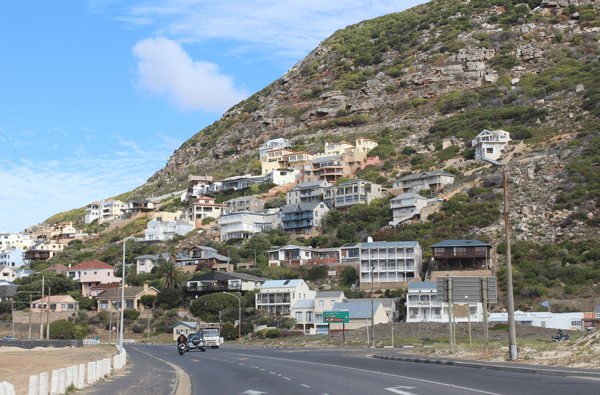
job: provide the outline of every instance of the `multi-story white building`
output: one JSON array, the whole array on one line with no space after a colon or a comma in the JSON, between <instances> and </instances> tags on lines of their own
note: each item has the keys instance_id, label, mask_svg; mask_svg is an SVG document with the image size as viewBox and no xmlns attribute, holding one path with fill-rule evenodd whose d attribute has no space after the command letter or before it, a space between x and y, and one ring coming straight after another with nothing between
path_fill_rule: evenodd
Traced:
<instances>
[{"instance_id":1,"label":"multi-story white building","mask_svg":"<svg viewBox=\"0 0 600 395\"><path fill-rule=\"evenodd\" d=\"M12 268L7 266L0 266L0 279L7 281L12 283L17 277L16 272L15 274L15 269Z\"/></svg>"},{"instance_id":2,"label":"multi-story white building","mask_svg":"<svg viewBox=\"0 0 600 395\"><path fill-rule=\"evenodd\" d=\"M392 226L396 226L402 222L412 218L416 215L420 215L421 210L427 206L427 198L415 193L403 193L390 200L390 207L392 211L393 220L388 223Z\"/></svg>"},{"instance_id":3,"label":"multi-story white building","mask_svg":"<svg viewBox=\"0 0 600 395\"><path fill-rule=\"evenodd\" d=\"M3 230L0 234L0 250L13 246L21 248L23 250L30 248L34 245L34 239L29 235L21 233L7 233Z\"/></svg>"},{"instance_id":4,"label":"multi-story white building","mask_svg":"<svg viewBox=\"0 0 600 395\"><path fill-rule=\"evenodd\" d=\"M163 222L161 218L159 217L148 222L146 231L145 232L145 241L161 241L171 239L176 235L184 235L195 229L194 225L188 222L179 220L180 221L173 221Z\"/></svg>"},{"instance_id":5,"label":"multi-story white building","mask_svg":"<svg viewBox=\"0 0 600 395\"><path fill-rule=\"evenodd\" d=\"M407 315L406 322L443 322L448 323L449 319L448 314L448 303L438 300L437 293L437 282L433 281L427 281L423 282L411 282L408 287L406 304L407 308ZM483 308L482 303L472 302L468 304L468 313L470 317L460 317L455 315L456 322L483 322ZM455 309L457 302L459 301L455 301Z\"/></svg>"},{"instance_id":6,"label":"multi-story white building","mask_svg":"<svg viewBox=\"0 0 600 395\"><path fill-rule=\"evenodd\" d=\"M324 191L330 184L324 180L307 182L297 184L290 189L286 194L286 204L288 205L300 203L310 203L323 200Z\"/></svg>"},{"instance_id":7,"label":"multi-story white building","mask_svg":"<svg viewBox=\"0 0 600 395\"><path fill-rule=\"evenodd\" d=\"M299 300L292 306L291 315L296 321L296 329L301 330L307 335L324 334L328 334L328 324L323 322L323 311L331 311L335 304L343 302L345 298L343 291L318 291L313 299Z\"/></svg>"},{"instance_id":8,"label":"multi-story white building","mask_svg":"<svg viewBox=\"0 0 600 395\"><path fill-rule=\"evenodd\" d=\"M422 265L422 252L419 243L415 241L391 242L374 242L370 241L366 243L354 243L342 246L340 250L341 258L341 263L360 263L359 275L361 288L370 288L373 280L375 288L392 288L404 285L419 278Z\"/></svg>"},{"instance_id":9,"label":"multi-story white building","mask_svg":"<svg viewBox=\"0 0 600 395\"><path fill-rule=\"evenodd\" d=\"M339 263L339 248L313 248L308 246L287 245L283 247L267 251L269 266L280 266L281 262L285 262L289 265L295 265L299 266L320 264L335 263Z\"/></svg>"},{"instance_id":10,"label":"multi-story white building","mask_svg":"<svg viewBox=\"0 0 600 395\"><path fill-rule=\"evenodd\" d=\"M195 224L196 228L200 226L203 218L211 217L216 219L221 216L223 209L223 204L216 204L213 198L205 196L202 196L191 203L190 206L184 209L180 218L186 222Z\"/></svg>"},{"instance_id":11,"label":"multi-story white building","mask_svg":"<svg viewBox=\"0 0 600 395\"><path fill-rule=\"evenodd\" d=\"M289 140L282 138L270 140L260 146L259 151L259 155L261 160L264 158L268 158L267 152L276 149L281 149L286 148L292 146L291 142Z\"/></svg>"},{"instance_id":12,"label":"multi-story white building","mask_svg":"<svg viewBox=\"0 0 600 395\"><path fill-rule=\"evenodd\" d=\"M260 290L255 296L255 301L256 309L269 315L286 316L290 316L291 308L296 302L304 300L313 300L316 295L316 291L312 291L302 279L292 279L290 280L272 280L264 282L260 288Z\"/></svg>"},{"instance_id":13,"label":"multi-story white building","mask_svg":"<svg viewBox=\"0 0 600 395\"><path fill-rule=\"evenodd\" d=\"M94 219L99 219L100 213L100 202L94 201L96 202L89 203L86 207L85 223L91 223Z\"/></svg>"},{"instance_id":14,"label":"multi-story white building","mask_svg":"<svg viewBox=\"0 0 600 395\"><path fill-rule=\"evenodd\" d=\"M259 213L255 213L247 211L241 211L222 215L218 220L218 224L220 228L220 236L222 242L235 238L250 239L255 233L261 233L270 231L273 227L275 218L275 214Z\"/></svg>"},{"instance_id":15,"label":"multi-story white building","mask_svg":"<svg viewBox=\"0 0 600 395\"><path fill-rule=\"evenodd\" d=\"M135 258L136 264L136 274L150 273L154 267L159 266L159 260L162 258L165 262L169 260L171 254L167 253L160 254L152 255L147 255L139 256Z\"/></svg>"},{"instance_id":16,"label":"multi-story white building","mask_svg":"<svg viewBox=\"0 0 600 395\"><path fill-rule=\"evenodd\" d=\"M20 268L23 264L23 255L24 251L20 248L16 246L12 246L4 249L0 249L0 266L5 266L13 268Z\"/></svg>"},{"instance_id":17,"label":"multi-story white building","mask_svg":"<svg viewBox=\"0 0 600 395\"><path fill-rule=\"evenodd\" d=\"M261 199L254 196L243 196L226 201L223 205L224 206L223 210L224 214L227 214L235 212L243 211L258 212L263 210L264 206L264 201Z\"/></svg>"},{"instance_id":18,"label":"multi-story white building","mask_svg":"<svg viewBox=\"0 0 600 395\"><path fill-rule=\"evenodd\" d=\"M495 161L505 152L508 145L511 140L509 132L502 130L488 131L490 130L484 130L472 140L472 146L475 150L475 161L481 161L488 159Z\"/></svg>"}]
</instances>

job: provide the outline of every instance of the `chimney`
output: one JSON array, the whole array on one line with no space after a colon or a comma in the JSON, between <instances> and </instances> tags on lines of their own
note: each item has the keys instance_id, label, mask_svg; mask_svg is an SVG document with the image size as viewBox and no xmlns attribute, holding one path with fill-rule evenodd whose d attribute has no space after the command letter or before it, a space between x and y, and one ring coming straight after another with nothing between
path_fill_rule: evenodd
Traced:
<instances>
[{"instance_id":1,"label":"chimney","mask_svg":"<svg viewBox=\"0 0 600 395\"><path fill-rule=\"evenodd\" d=\"M144 292L148 291L149 287L148 284L143 284L143 288Z\"/></svg>"}]
</instances>

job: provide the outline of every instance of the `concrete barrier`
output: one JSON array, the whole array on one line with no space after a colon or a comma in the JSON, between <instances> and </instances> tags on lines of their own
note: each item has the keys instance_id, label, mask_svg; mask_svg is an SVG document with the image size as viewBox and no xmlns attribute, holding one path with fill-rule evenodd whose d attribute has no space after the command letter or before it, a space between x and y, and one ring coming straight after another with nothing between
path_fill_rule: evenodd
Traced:
<instances>
[{"instance_id":1,"label":"concrete barrier","mask_svg":"<svg viewBox=\"0 0 600 395\"><path fill-rule=\"evenodd\" d=\"M88 363L87 372L88 372L87 379L87 384L90 384L88 385L95 383L96 379L95 364L95 362L90 362Z\"/></svg>"},{"instance_id":2,"label":"concrete barrier","mask_svg":"<svg viewBox=\"0 0 600 395\"><path fill-rule=\"evenodd\" d=\"M83 347L83 340L47 340L42 341L38 340L30 340L10 341L0 340L0 347L2 346L17 347L25 349L32 349L36 347L52 347L56 348L73 347Z\"/></svg>"},{"instance_id":3,"label":"concrete barrier","mask_svg":"<svg viewBox=\"0 0 600 395\"><path fill-rule=\"evenodd\" d=\"M39 395L48 395L49 385L49 377L48 373L42 373L40 374L39 385Z\"/></svg>"},{"instance_id":4,"label":"concrete barrier","mask_svg":"<svg viewBox=\"0 0 600 395\"><path fill-rule=\"evenodd\" d=\"M57 393L61 395L66 393L66 368L62 368L58 370L58 389Z\"/></svg>"},{"instance_id":5,"label":"concrete barrier","mask_svg":"<svg viewBox=\"0 0 600 395\"><path fill-rule=\"evenodd\" d=\"M40 376L38 375L31 375L29 381L29 390L28 394L31 395L39 395L40 380Z\"/></svg>"},{"instance_id":6,"label":"concrete barrier","mask_svg":"<svg viewBox=\"0 0 600 395\"><path fill-rule=\"evenodd\" d=\"M65 387L67 388L72 385L73 381L73 367L71 366L66 368L66 374Z\"/></svg>"},{"instance_id":7,"label":"concrete barrier","mask_svg":"<svg viewBox=\"0 0 600 395\"><path fill-rule=\"evenodd\" d=\"M80 389L84 387L85 383L85 364L80 364L78 367L78 379L75 385L76 388Z\"/></svg>"},{"instance_id":8,"label":"concrete barrier","mask_svg":"<svg viewBox=\"0 0 600 395\"><path fill-rule=\"evenodd\" d=\"M58 370L53 370L52 373L51 379L50 394L53 395L58 395Z\"/></svg>"},{"instance_id":9,"label":"concrete barrier","mask_svg":"<svg viewBox=\"0 0 600 395\"><path fill-rule=\"evenodd\" d=\"M15 390L13 385L5 381L1 382L0 383L0 395L15 395Z\"/></svg>"},{"instance_id":10,"label":"concrete barrier","mask_svg":"<svg viewBox=\"0 0 600 395\"><path fill-rule=\"evenodd\" d=\"M71 367L72 375L72 380L71 385L72 383L73 387L77 388L78 379L79 373L79 367L78 365L74 365Z\"/></svg>"}]
</instances>

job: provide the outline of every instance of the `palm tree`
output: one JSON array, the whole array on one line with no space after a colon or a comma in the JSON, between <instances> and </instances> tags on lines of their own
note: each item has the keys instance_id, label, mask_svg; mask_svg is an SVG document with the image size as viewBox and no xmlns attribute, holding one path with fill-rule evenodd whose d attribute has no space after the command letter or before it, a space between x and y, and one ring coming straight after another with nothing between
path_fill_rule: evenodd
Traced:
<instances>
[{"instance_id":1,"label":"palm tree","mask_svg":"<svg viewBox=\"0 0 600 395\"><path fill-rule=\"evenodd\" d=\"M179 288L183 280L183 275L180 267L173 262L165 261L159 265L158 273L163 279L164 277L165 289L170 289Z\"/></svg>"}]
</instances>

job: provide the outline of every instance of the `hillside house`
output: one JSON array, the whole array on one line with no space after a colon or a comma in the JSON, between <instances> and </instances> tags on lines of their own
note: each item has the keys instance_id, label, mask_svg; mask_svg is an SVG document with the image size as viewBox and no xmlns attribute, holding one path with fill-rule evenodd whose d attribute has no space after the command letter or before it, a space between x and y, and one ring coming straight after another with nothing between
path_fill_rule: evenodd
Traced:
<instances>
[{"instance_id":1,"label":"hillside house","mask_svg":"<svg viewBox=\"0 0 600 395\"><path fill-rule=\"evenodd\" d=\"M363 180L357 179L344 182L338 185L327 186L323 190L323 195L322 199L328 208L340 211L344 211L353 206L360 204L368 204L373 200L384 196L382 185Z\"/></svg>"},{"instance_id":2,"label":"hillside house","mask_svg":"<svg viewBox=\"0 0 600 395\"><path fill-rule=\"evenodd\" d=\"M377 299L374 299L373 306L371 300L364 300L356 302L350 302L344 301L340 303L336 303L329 311L347 311L349 314L349 323L344 324L340 323L333 323L329 324L332 331L340 332L345 327L346 330L352 330L362 328L368 325L370 327L372 324L372 318L375 325L390 322L387 314L386 313L382 302Z\"/></svg>"},{"instance_id":3,"label":"hillside house","mask_svg":"<svg viewBox=\"0 0 600 395\"><path fill-rule=\"evenodd\" d=\"M213 198L207 196L203 196L193 201L187 208L183 209L180 219L186 222L194 224L195 228L201 227L203 218L211 217L216 219L219 218L223 211L223 204L216 204Z\"/></svg>"},{"instance_id":4,"label":"hillside house","mask_svg":"<svg viewBox=\"0 0 600 395\"><path fill-rule=\"evenodd\" d=\"M507 150L509 142L511 141L509 132L502 130L488 131L490 130L484 130L473 139L471 144L475 151L475 160L481 162L487 159L494 161L498 160Z\"/></svg>"},{"instance_id":5,"label":"hillside house","mask_svg":"<svg viewBox=\"0 0 600 395\"><path fill-rule=\"evenodd\" d=\"M13 283L16 278L17 280L17 276L14 269L10 267L6 266L0 266L0 279L4 280Z\"/></svg>"},{"instance_id":6,"label":"hillside house","mask_svg":"<svg viewBox=\"0 0 600 395\"><path fill-rule=\"evenodd\" d=\"M276 220L277 222L283 230L289 233L302 233L309 234L313 233L316 229L321 227L324 218L329 210L323 202L315 202L311 203L301 203L288 205L281 207L280 211L276 214Z\"/></svg>"},{"instance_id":7,"label":"hillside house","mask_svg":"<svg viewBox=\"0 0 600 395\"><path fill-rule=\"evenodd\" d=\"M126 206L123 202L118 200L114 201L104 201L100 203L99 210L99 214L98 223L106 222L115 220L120 219L124 211Z\"/></svg>"},{"instance_id":8,"label":"hillside house","mask_svg":"<svg viewBox=\"0 0 600 395\"><path fill-rule=\"evenodd\" d=\"M293 279L291 280L270 280L263 283L259 291L255 296L255 301L256 309L268 315L277 316L290 316L291 308L297 301L304 300L312 300L316 295L316 291L311 291L306 283L301 279Z\"/></svg>"},{"instance_id":9,"label":"hillside house","mask_svg":"<svg viewBox=\"0 0 600 395\"><path fill-rule=\"evenodd\" d=\"M345 298L343 291L318 291L313 299L299 300L292 307L291 312L291 316L296 320L295 330L302 330L305 335L328 334L328 328L327 324L323 323L323 312L331 310L335 304L343 302Z\"/></svg>"},{"instance_id":10,"label":"hillside house","mask_svg":"<svg viewBox=\"0 0 600 395\"><path fill-rule=\"evenodd\" d=\"M142 287L130 287L126 286L124 289L125 303L124 309L144 310L144 307L141 302L141 297L145 295L150 295L155 296L158 294L158 290L153 287L149 287L147 283ZM111 310L116 311L120 311L122 304L122 293L123 291L121 287L108 289L97 296L98 306L98 311L106 311Z\"/></svg>"},{"instance_id":11,"label":"hillside house","mask_svg":"<svg viewBox=\"0 0 600 395\"><path fill-rule=\"evenodd\" d=\"M436 270L485 270L491 268L491 252L492 246L488 244L475 239L469 240L464 240L446 240L430 246L432 250L432 256Z\"/></svg>"},{"instance_id":12,"label":"hillside house","mask_svg":"<svg viewBox=\"0 0 600 395\"><path fill-rule=\"evenodd\" d=\"M161 253L163 254L147 255L139 256L134 258L136 265L136 274L140 274L151 273L153 268L159 266L161 258L165 262L169 261L171 254L167 253Z\"/></svg>"},{"instance_id":13,"label":"hillside house","mask_svg":"<svg viewBox=\"0 0 600 395\"><path fill-rule=\"evenodd\" d=\"M254 196L243 196L226 201L223 205L223 213L226 214L243 211L256 212L262 211L264 208L264 201L261 199Z\"/></svg>"},{"instance_id":14,"label":"hillside house","mask_svg":"<svg viewBox=\"0 0 600 395\"><path fill-rule=\"evenodd\" d=\"M304 170L303 181L307 182L323 180L327 181L330 184L334 184L340 177L351 177L353 173L352 169L347 161L345 160L343 155L334 155L330 156L316 156L311 160L304 164Z\"/></svg>"},{"instance_id":15,"label":"hillside house","mask_svg":"<svg viewBox=\"0 0 600 395\"><path fill-rule=\"evenodd\" d=\"M262 162L264 158L268 158L268 152L275 149L282 149L287 148L292 146L292 144L289 140L282 138L279 138L270 140L263 144L259 148L259 156Z\"/></svg>"},{"instance_id":16,"label":"hillside house","mask_svg":"<svg viewBox=\"0 0 600 395\"><path fill-rule=\"evenodd\" d=\"M20 268L23 264L23 257L24 251L20 247L16 246L13 246L3 249L0 248L0 266L7 266L13 268Z\"/></svg>"},{"instance_id":17,"label":"hillside house","mask_svg":"<svg viewBox=\"0 0 600 395\"><path fill-rule=\"evenodd\" d=\"M392 211L393 220L388 223L392 226L396 226L407 220L414 218L415 216L419 217L422 209L428 205L427 198L415 193L403 193L390 200L390 207Z\"/></svg>"},{"instance_id":18,"label":"hillside house","mask_svg":"<svg viewBox=\"0 0 600 395\"><path fill-rule=\"evenodd\" d=\"M250 239L255 233L261 233L270 231L274 226L275 214L265 213L257 213L246 211L241 211L222 215L218 220L218 224L220 228L220 237L222 242L235 238Z\"/></svg>"},{"instance_id":19,"label":"hillside house","mask_svg":"<svg viewBox=\"0 0 600 395\"><path fill-rule=\"evenodd\" d=\"M34 245L34 241L31 235L19 233L7 233L3 230L0 234L0 250L10 247L17 247L23 250L29 249Z\"/></svg>"},{"instance_id":20,"label":"hillside house","mask_svg":"<svg viewBox=\"0 0 600 395\"><path fill-rule=\"evenodd\" d=\"M410 283L408 287L406 300L407 312L406 322L435 322L448 323L449 319L448 314L448 303L438 300L437 293L437 281L425 281L423 282L416 282ZM468 304L468 312L469 316L465 317L455 316L456 322L483 322L483 307L482 303L476 303L472 302Z\"/></svg>"},{"instance_id":21,"label":"hillside house","mask_svg":"<svg viewBox=\"0 0 600 395\"><path fill-rule=\"evenodd\" d=\"M305 182L294 185L286 194L286 204L288 205L300 203L309 203L322 201L325 189L330 186L328 182L321 180L322 181Z\"/></svg>"},{"instance_id":22,"label":"hillside house","mask_svg":"<svg viewBox=\"0 0 600 395\"><path fill-rule=\"evenodd\" d=\"M90 223L94 220L95 220L99 219L100 207L100 202L96 201L95 202L89 203L86 207L86 214L84 218L85 223Z\"/></svg>"},{"instance_id":23,"label":"hillside house","mask_svg":"<svg viewBox=\"0 0 600 395\"><path fill-rule=\"evenodd\" d=\"M161 216L148 222L143 241L147 244L150 242L158 242L171 239L177 235L184 235L195 229L194 228L194 224L181 220L173 221L163 222Z\"/></svg>"},{"instance_id":24,"label":"hillside house","mask_svg":"<svg viewBox=\"0 0 600 395\"><path fill-rule=\"evenodd\" d=\"M186 282L186 292L190 297L201 296L209 293L222 292L241 292L242 294L248 291L258 290L268 279L250 275L245 273L231 273L219 271L212 271L202 275L196 275Z\"/></svg>"},{"instance_id":25,"label":"hillside house","mask_svg":"<svg viewBox=\"0 0 600 395\"><path fill-rule=\"evenodd\" d=\"M116 269L115 267L100 261L88 261L74 266L67 269L67 276L79 281L81 289L81 295L85 297L91 297L90 292L91 288L100 284L113 283L119 283L122 279L119 277L115 277L114 273Z\"/></svg>"},{"instance_id":26,"label":"hillside house","mask_svg":"<svg viewBox=\"0 0 600 395\"><path fill-rule=\"evenodd\" d=\"M71 312L75 313L79 310L79 306L77 301L69 295L53 295L49 297L47 296L42 299L38 299L33 301L30 305L31 312L35 312L39 313L43 310L47 310L49 305L49 310L52 312Z\"/></svg>"},{"instance_id":27,"label":"hillside house","mask_svg":"<svg viewBox=\"0 0 600 395\"><path fill-rule=\"evenodd\" d=\"M285 262L289 265L300 266L333 263L339 262L339 248L315 248L308 246L287 245L283 247L267 251L269 266L280 266L281 262Z\"/></svg>"},{"instance_id":28,"label":"hillside house","mask_svg":"<svg viewBox=\"0 0 600 395\"><path fill-rule=\"evenodd\" d=\"M446 185L454 183L455 176L442 170L436 170L434 171L430 171L417 174L412 174L395 181L393 184L393 189L399 190L403 193L418 193L420 190L427 189L434 191L439 191Z\"/></svg>"}]
</instances>

